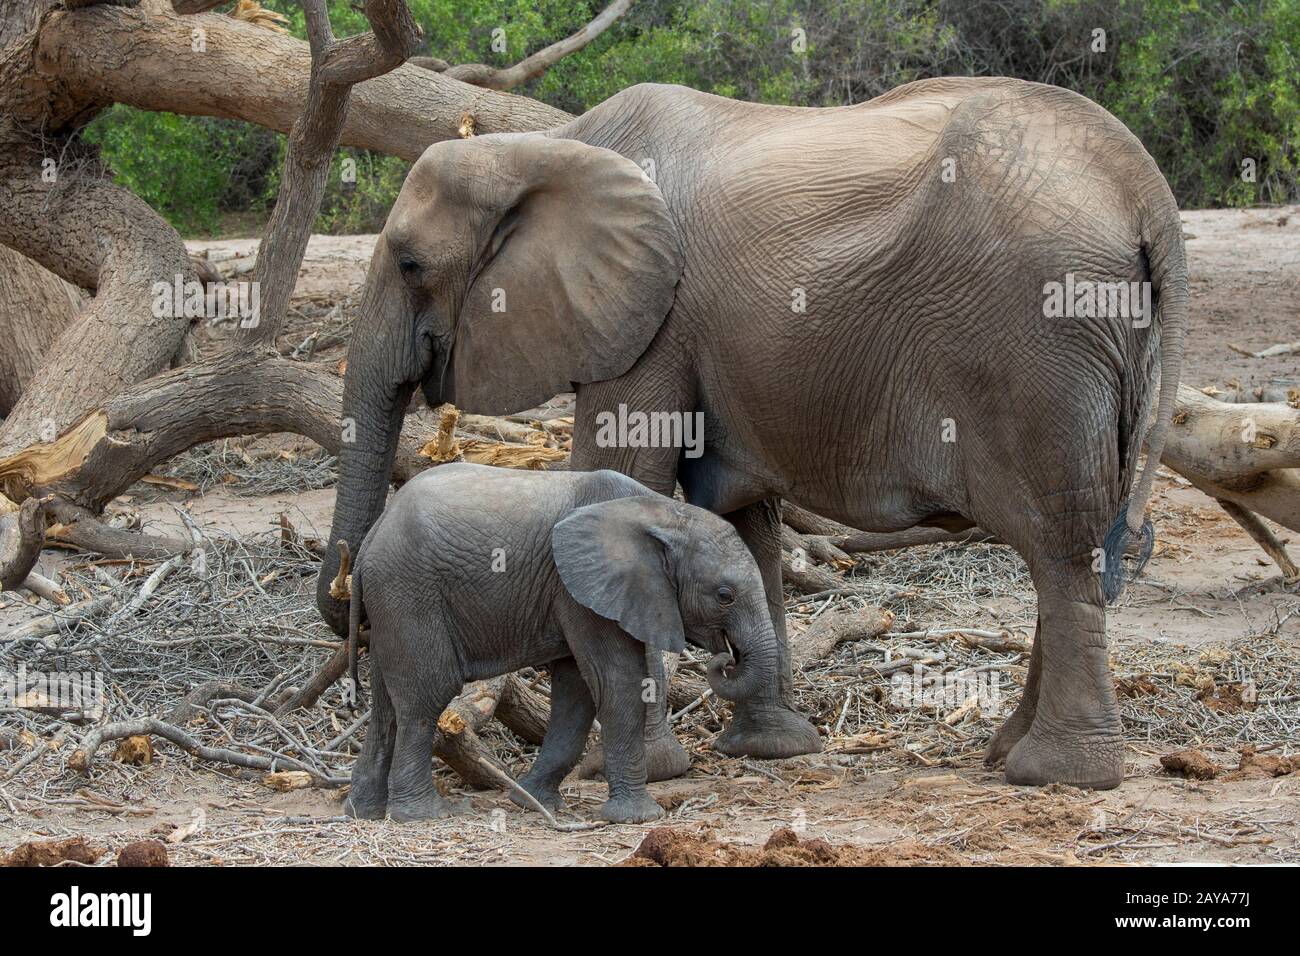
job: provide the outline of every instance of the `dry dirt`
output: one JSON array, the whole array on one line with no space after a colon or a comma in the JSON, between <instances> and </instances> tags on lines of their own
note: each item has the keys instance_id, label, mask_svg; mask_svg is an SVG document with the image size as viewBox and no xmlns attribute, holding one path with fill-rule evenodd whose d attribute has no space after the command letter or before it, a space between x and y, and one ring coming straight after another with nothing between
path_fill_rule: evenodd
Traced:
<instances>
[{"instance_id":1,"label":"dry dirt","mask_svg":"<svg viewBox=\"0 0 1300 956\"><path fill-rule=\"evenodd\" d=\"M892 744L854 748L832 732L855 696L873 693L870 678L801 678L800 692L833 735L826 754L770 763L722 758L708 749L709 725L684 736L697 764L687 777L650 786L669 816L656 826L611 826L579 833L556 833L497 793L453 793L463 806L457 818L426 824L360 823L339 818L340 792L314 789L277 793L256 779L191 759L166 742L156 742L153 762L136 768L102 756L88 779L63 769L68 743L9 778L37 740L0 735L0 855L29 840L86 837L104 866L129 842L162 837L174 864L262 864L325 863L729 865L1224 863L1300 862L1300 771L1295 771L1300 719L1300 598L1239 528L1210 499L1166 474L1152 506L1160 545L1145 573L1109 615L1113 667L1128 716L1126 778L1118 789L1104 793L1011 787L981 763L983 745L1001 717L977 713L948 728L940 716L911 716ZM1255 360L1237 352L1300 340L1300 208L1184 213L1194 294L1185 381L1198 386L1237 383L1246 388L1300 384L1300 355ZM264 531L285 511L304 534L327 532L333 494L330 488L249 497L236 481L190 500L142 488L122 507L138 511L147 528L179 530L174 504L182 504L198 524L244 534ZM299 286L316 302L356 295L374 237L315 237ZM1033 593L1017 584L965 605L954 617L925 613L924 627L1003 628L1032 637ZM564 787L572 818L593 819L604 792L599 782L571 782ZM1240 711L1245 675L1268 673L1273 681L1253 712ZM0 634L36 612L8 595L0 613ZM1189 748L1204 780L1170 771L1160 761ZM878 555L857 573L880 584L902 560ZM919 722L943 747L908 748ZM41 568L56 575L70 558L47 553ZM191 248L252 248L252 242L191 243ZM808 609L792 601L796 629L806 625ZM1024 666L1002 710L1015 706ZM515 743L512 767L524 766L526 753ZM889 727L845 724L859 735ZM947 552L917 561L962 560ZM1213 686L1189 688L1212 672ZM456 779L440 773L440 783L454 789Z\"/></svg>"}]
</instances>

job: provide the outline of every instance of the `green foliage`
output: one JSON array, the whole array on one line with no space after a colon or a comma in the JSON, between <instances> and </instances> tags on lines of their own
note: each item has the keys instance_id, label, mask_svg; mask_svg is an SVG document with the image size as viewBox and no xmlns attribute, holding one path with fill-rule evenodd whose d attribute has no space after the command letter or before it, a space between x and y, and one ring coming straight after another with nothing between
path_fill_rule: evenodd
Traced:
<instances>
[{"instance_id":1,"label":"green foliage","mask_svg":"<svg viewBox=\"0 0 1300 956\"><path fill-rule=\"evenodd\" d=\"M266 175L275 156L275 134L240 122L144 112L118 105L100 115L85 129L85 137L98 145L115 172L117 181L137 194L185 234L208 234L217 229L223 210L252 208L261 202Z\"/></svg>"},{"instance_id":2,"label":"green foliage","mask_svg":"<svg viewBox=\"0 0 1300 956\"><path fill-rule=\"evenodd\" d=\"M639 82L679 83L732 98L819 107L861 102L907 81L937 75L1012 75L1074 89L1110 109L1144 142L1185 207L1296 202L1300 191L1300 0L878 0L640 0L614 28L519 91L576 114ZM88 129L122 180L186 232L212 230L223 212L262 210L274 198L284 138L237 123L142 113L117 106ZM578 29L603 8L604 0L407 0L425 34L425 53L453 62L507 66ZM330 231L374 230L380 226L408 168L400 160L341 149L317 228ZM350 0L329 0L332 24L340 37L368 29ZM301 6L296 0L267 0L264 5L286 14L296 35L305 36ZM356 184L341 183L337 172L348 155L358 164ZM1242 180L1242 162L1255 160L1257 182ZM1104 49L1097 49L1097 31L1104 31Z\"/></svg>"}]
</instances>

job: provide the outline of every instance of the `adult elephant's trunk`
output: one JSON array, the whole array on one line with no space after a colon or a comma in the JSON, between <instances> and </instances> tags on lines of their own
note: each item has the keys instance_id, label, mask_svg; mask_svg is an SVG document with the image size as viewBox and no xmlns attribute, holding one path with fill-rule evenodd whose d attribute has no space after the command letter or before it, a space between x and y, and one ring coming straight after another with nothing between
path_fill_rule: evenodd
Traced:
<instances>
[{"instance_id":1,"label":"adult elephant's trunk","mask_svg":"<svg viewBox=\"0 0 1300 956\"><path fill-rule=\"evenodd\" d=\"M735 701L746 701L771 684L775 677L778 660L777 638L764 601L760 600L746 613L739 616L740 626L726 635L735 650L736 658L733 668L731 655L723 653L715 655L706 665L707 679L714 693L723 698Z\"/></svg>"},{"instance_id":2,"label":"adult elephant's trunk","mask_svg":"<svg viewBox=\"0 0 1300 956\"><path fill-rule=\"evenodd\" d=\"M356 556L365 536L384 509L404 414L419 370L396 367L395 357L410 353L404 342L392 341L411 322L401 294L381 273L383 263L375 262L372 267L349 353L344 391L338 485L331 533L318 580L317 603L324 619L339 636L346 636L348 629L348 604L330 596L330 584L338 570L337 542L345 539ZM375 260L387 258L377 253Z\"/></svg>"}]
</instances>

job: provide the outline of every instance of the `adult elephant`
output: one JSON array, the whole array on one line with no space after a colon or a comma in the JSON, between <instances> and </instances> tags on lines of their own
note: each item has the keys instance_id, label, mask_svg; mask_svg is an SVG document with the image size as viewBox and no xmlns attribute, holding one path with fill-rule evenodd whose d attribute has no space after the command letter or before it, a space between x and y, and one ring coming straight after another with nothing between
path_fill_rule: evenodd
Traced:
<instances>
[{"instance_id":1,"label":"adult elephant","mask_svg":"<svg viewBox=\"0 0 1300 956\"><path fill-rule=\"evenodd\" d=\"M491 415L523 410L573 386L578 391L572 467L616 469L665 494L679 481L689 501L730 518L759 562L782 649L781 680L772 695L742 703L715 746L730 754L776 757L816 751L818 734L792 707L780 572L779 499L868 531L980 525L1017 550L1026 560L1039 601L1037 634L1023 699L989 747L1013 783L1115 787L1123 773L1121 724L1107 664L1104 601L1118 591L1121 555L1134 534L1152 540L1144 514L1154 468L1147 467L1130 498L1158 361L1162 380L1147 456L1158 462L1173 408L1187 307L1187 274L1177 206L1155 163L1122 124L1087 99L1061 89L1006 78L917 81L857 107L810 109L754 105L671 86L637 85L556 130L435 144L415 163L377 243L349 357L343 414L355 421L356 442L343 450L332 538L359 542L384 505L403 410L417 384L428 399ZM638 413L703 414L703 454L637 430ZM682 771L686 757L661 721L648 750L652 779ZM319 604L336 631L345 632L345 610L327 595L335 561L325 561ZM1148 282L1155 308L1134 316Z\"/></svg>"}]
</instances>

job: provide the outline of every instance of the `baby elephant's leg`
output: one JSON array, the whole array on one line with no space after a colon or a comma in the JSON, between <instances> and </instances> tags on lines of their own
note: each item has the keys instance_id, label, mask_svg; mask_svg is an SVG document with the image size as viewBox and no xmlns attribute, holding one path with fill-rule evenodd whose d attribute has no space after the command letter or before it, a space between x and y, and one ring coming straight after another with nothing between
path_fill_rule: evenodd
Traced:
<instances>
[{"instance_id":1,"label":"baby elephant's leg","mask_svg":"<svg viewBox=\"0 0 1300 956\"><path fill-rule=\"evenodd\" d=\"M646 789L647 773L644 735L646 711L642 691L647 675L643 646L618 630L600 642L598 655L591 663L597 679L591 686L600 722L605 761L605 775L610 795L601 810L601 818L618 823L638 823L656 820L664 816L664 812Z\"/></svg>"},{"instance_id":2,"label":"baby elephant's leg","mask_svg":"<svg viewBox=\"0 0 1300 956\"><path fill-rule=\"evenodd\" d=\"M438 646L438 638L428 634L429 625L423 621L417 626L409 625L411 632L381 648L375 666L383 668L384 684L391 698L396 717L397 732L388 783L388 809L391 819L400 822L440 818L451 815L451 809L438 792L432 781L432 753L438 718L462 687L460 674L446 672L448 661L429 652Z\"/></svg>"},{"instance_id":3,"label":"baby elephant's leg","mask_svg":"<svg viewBox=\"0 0 1300 956\"><path fill-rule=\"evenodd\" d=\"M451 816L451 810L432 782L432 750L436 728L436 718L425 714L403 714L399 712L395 751L389 782L389 813L393 821L402 822L441 818Z\"/></svg>"},{"instance_id":4,"label":"baby elephant's leg","mask_svg":"<svg viewBox=\"0 0 1300 956\"><path fill-rule=\"evenodd\" d=\"M372 669L371 690L373 709L362 752L353 769L348 797L344 805L344 814L361 819L383 819L387 813L388 793L388 782L396 736L396 724L392 703L383 684L379 668Z\"/></svg>"},{"instance_id":5,"label":"baby elephant's leg","mask_svg":"<svg viewBox=\"0 0 1300 956\"><path fill-rule=\"evenodd\" d=\"M566 658L553 663L551 667L551 716L539 754L529 772L519 780L520 785L547 809L554 811L564 806L558 787L581 757L595 714L595 704L574 660ZM512 792L511 800L521 806L528 806L518 794Z\"/></svg>"}]
</instances>

